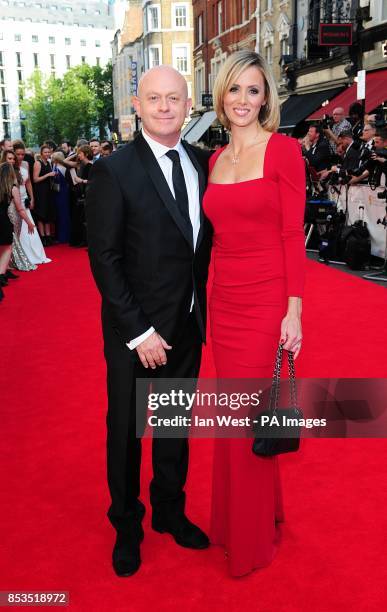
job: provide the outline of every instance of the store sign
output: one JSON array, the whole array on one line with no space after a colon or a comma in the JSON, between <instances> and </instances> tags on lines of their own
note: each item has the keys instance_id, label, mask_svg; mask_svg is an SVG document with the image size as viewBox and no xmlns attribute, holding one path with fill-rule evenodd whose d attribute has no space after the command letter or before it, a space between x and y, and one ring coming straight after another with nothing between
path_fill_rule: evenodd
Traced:
<instances>
[{"instance_id":1,"label":"store sign","mask_svg":"<svg viewBox=\"0 0 387 612\"><path fill-rule=\"evenodd\" d=\"M352 23L339 23L335 24L331 23L320 23L319 34L319 45L324 46L348 46L352 45Z\"/></svg>"},{"instance_id":2,"label":"store sign","mask_svg":"<svg viewBox=\"0 0 387 612\"><path fill-rule=\"evenodd\" d=\"M137 93L138 80L137 79L137 62L133 61L131 63L131 72L130 87L130 91L131 95L136 95Z\"/></svg>"}]
</instances>

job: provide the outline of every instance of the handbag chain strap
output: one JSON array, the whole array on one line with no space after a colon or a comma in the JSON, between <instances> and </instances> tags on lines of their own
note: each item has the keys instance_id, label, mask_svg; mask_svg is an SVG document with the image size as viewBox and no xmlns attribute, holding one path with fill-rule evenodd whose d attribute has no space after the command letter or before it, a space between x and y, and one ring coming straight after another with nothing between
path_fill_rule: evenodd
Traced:
<instances>
[{"instance_id":1,"label":"handbag chain strap","mask_svg":"<svg viewBox=\"0 0 387 612\"><path fill-rule=\"evenodd\" d=\"M280 378L283 354L283 347L281 343L278 347L276 357L272 384L270 392L269 409L274 412L278 409L280 390ZM289 384L290 386L290 400L292 409L297 407L297 397L296 384L294 360L293 353L287 350L288 358Z\"/></svg>"}]
</instances>

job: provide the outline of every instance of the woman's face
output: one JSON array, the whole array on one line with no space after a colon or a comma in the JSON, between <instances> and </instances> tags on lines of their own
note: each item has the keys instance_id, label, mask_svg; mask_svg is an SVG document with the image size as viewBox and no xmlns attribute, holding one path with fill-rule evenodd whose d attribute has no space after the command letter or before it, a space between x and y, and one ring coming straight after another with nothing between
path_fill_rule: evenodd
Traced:
<instances>
[{"instance_id":1,"label":"woman's face","mask_svg":"<svg viewBox=\"0 0 387 612\"><path fill-rule=\"evenodd\" d=\"M41 153L41 156L44 161L47 161L50 156L50 149L48 148L44 148Z\"/></svg>"},{"instance_id":2,"label":"woman's face","mask_svg":"<svg viewBox=\"0 0 387 612\"><path fill-rule=\"evenodd\" d=\"M19 166L24 159L25 155L25 150L21 149L16 149L15 152L16 157L18 161Z\"/></svg>"},{"instance_id":3,"label":"woman's face","mask_svg":"<svg viewBox=\"0 0 387 612\"><path fill-rule=\"evenodd\" d=\"M259 68L252 66L243 71L233 84L231 83L226 93L223 101L224 111L232 126L242 127L246 127L257 122L260 110L266 100L265 95L265 83L263 75Z\"/></svg>"},{"instance_id":4,"label":"woman's face","mask_svg":"<svg viewBox=\"0 0 387 612\"><path fill-rule=\"evenodd\" d=\"M79 151L78 154L78 161L82 163L83 162L86 160L85 153L84 155L83 151Z\"/></svg>"},{"instance_id":5,"label":"woman's face","mask_svg":"<svg viewBox=\"0 0 387 612\"><path fill-rule=\"evenodd\" d=\"M14 166L16 162L16 157L14 153L12 152L7 152L5 160L8 163L12 164L12 166Z\"/></svg>"}]
</instances>

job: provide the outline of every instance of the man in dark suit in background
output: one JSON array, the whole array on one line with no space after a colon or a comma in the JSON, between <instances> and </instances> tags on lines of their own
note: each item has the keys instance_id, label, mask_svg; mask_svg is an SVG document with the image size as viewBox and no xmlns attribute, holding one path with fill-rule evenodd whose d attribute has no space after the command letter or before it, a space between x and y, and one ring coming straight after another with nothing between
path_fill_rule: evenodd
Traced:
<instances>
[{"instance_id":1,"label":"man in dark suit in background","mask_svg":"<svg viewBox=\"0 0 387 612\"><path fill-rule=\"evenodd\" d=\"M142 77L134 104L143 126L141 132L134 141L121 148L112 156L98 160L92 170L86 204L89 252L92 271L102 298L102 318L108 389L107 438L108 481L111 498L108 516L117 533L113 554L113 566L118 576L130 576L140 567L140 544L144 535L141 523L146 508L139 499L140 488L141 440L136 437L136 402L135 389L137 377L196 378L199 372L202 344L205 340L206 310L206 286L213 228L203 214L201 203L206 185L208 154L180 140L181 128L191 106L185 79L171 67L161 66L150 70ZM153 478L150 487L153 530L170 533L178 544L191 548L206 548L209 544L207 536L185 516L185 486L188 464L188 439L155 439L152 446Z\"/></svg>"}]
</instances>

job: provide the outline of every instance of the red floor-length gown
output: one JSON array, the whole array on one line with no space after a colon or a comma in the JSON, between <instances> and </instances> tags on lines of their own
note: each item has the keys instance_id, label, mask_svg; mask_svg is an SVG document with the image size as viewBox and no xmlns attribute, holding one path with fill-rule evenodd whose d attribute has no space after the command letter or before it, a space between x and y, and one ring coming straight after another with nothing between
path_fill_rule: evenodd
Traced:
<instances>
[{"instance_id":1,"label":"red floor-length gown","mask_svg":"<svg viewBox=\"0 0 387 612\"><path fill-rule=\"evenodd\" d=\"M210 320L214 359L218 378L271 378L280 336L281 321L287 312L287 296L302 296L304 283L305 255L303 223L305 202L305 171L299 143L295 139L273 132L266 146L262 178L230 184L209 183L204 200L204 209L214 228L213 258L214 262L214 280L210 303ZM277 458L259 458L252 453L252 439L239 439L215 439L215 446L210 536L212 543L222 545L227 550L231 575L239 576L270 564L277 550L280 538L279 523L284 520ZM218 157L223 152L221 148L210 158L210 174Z\"/></svg>"}]
</instances>

